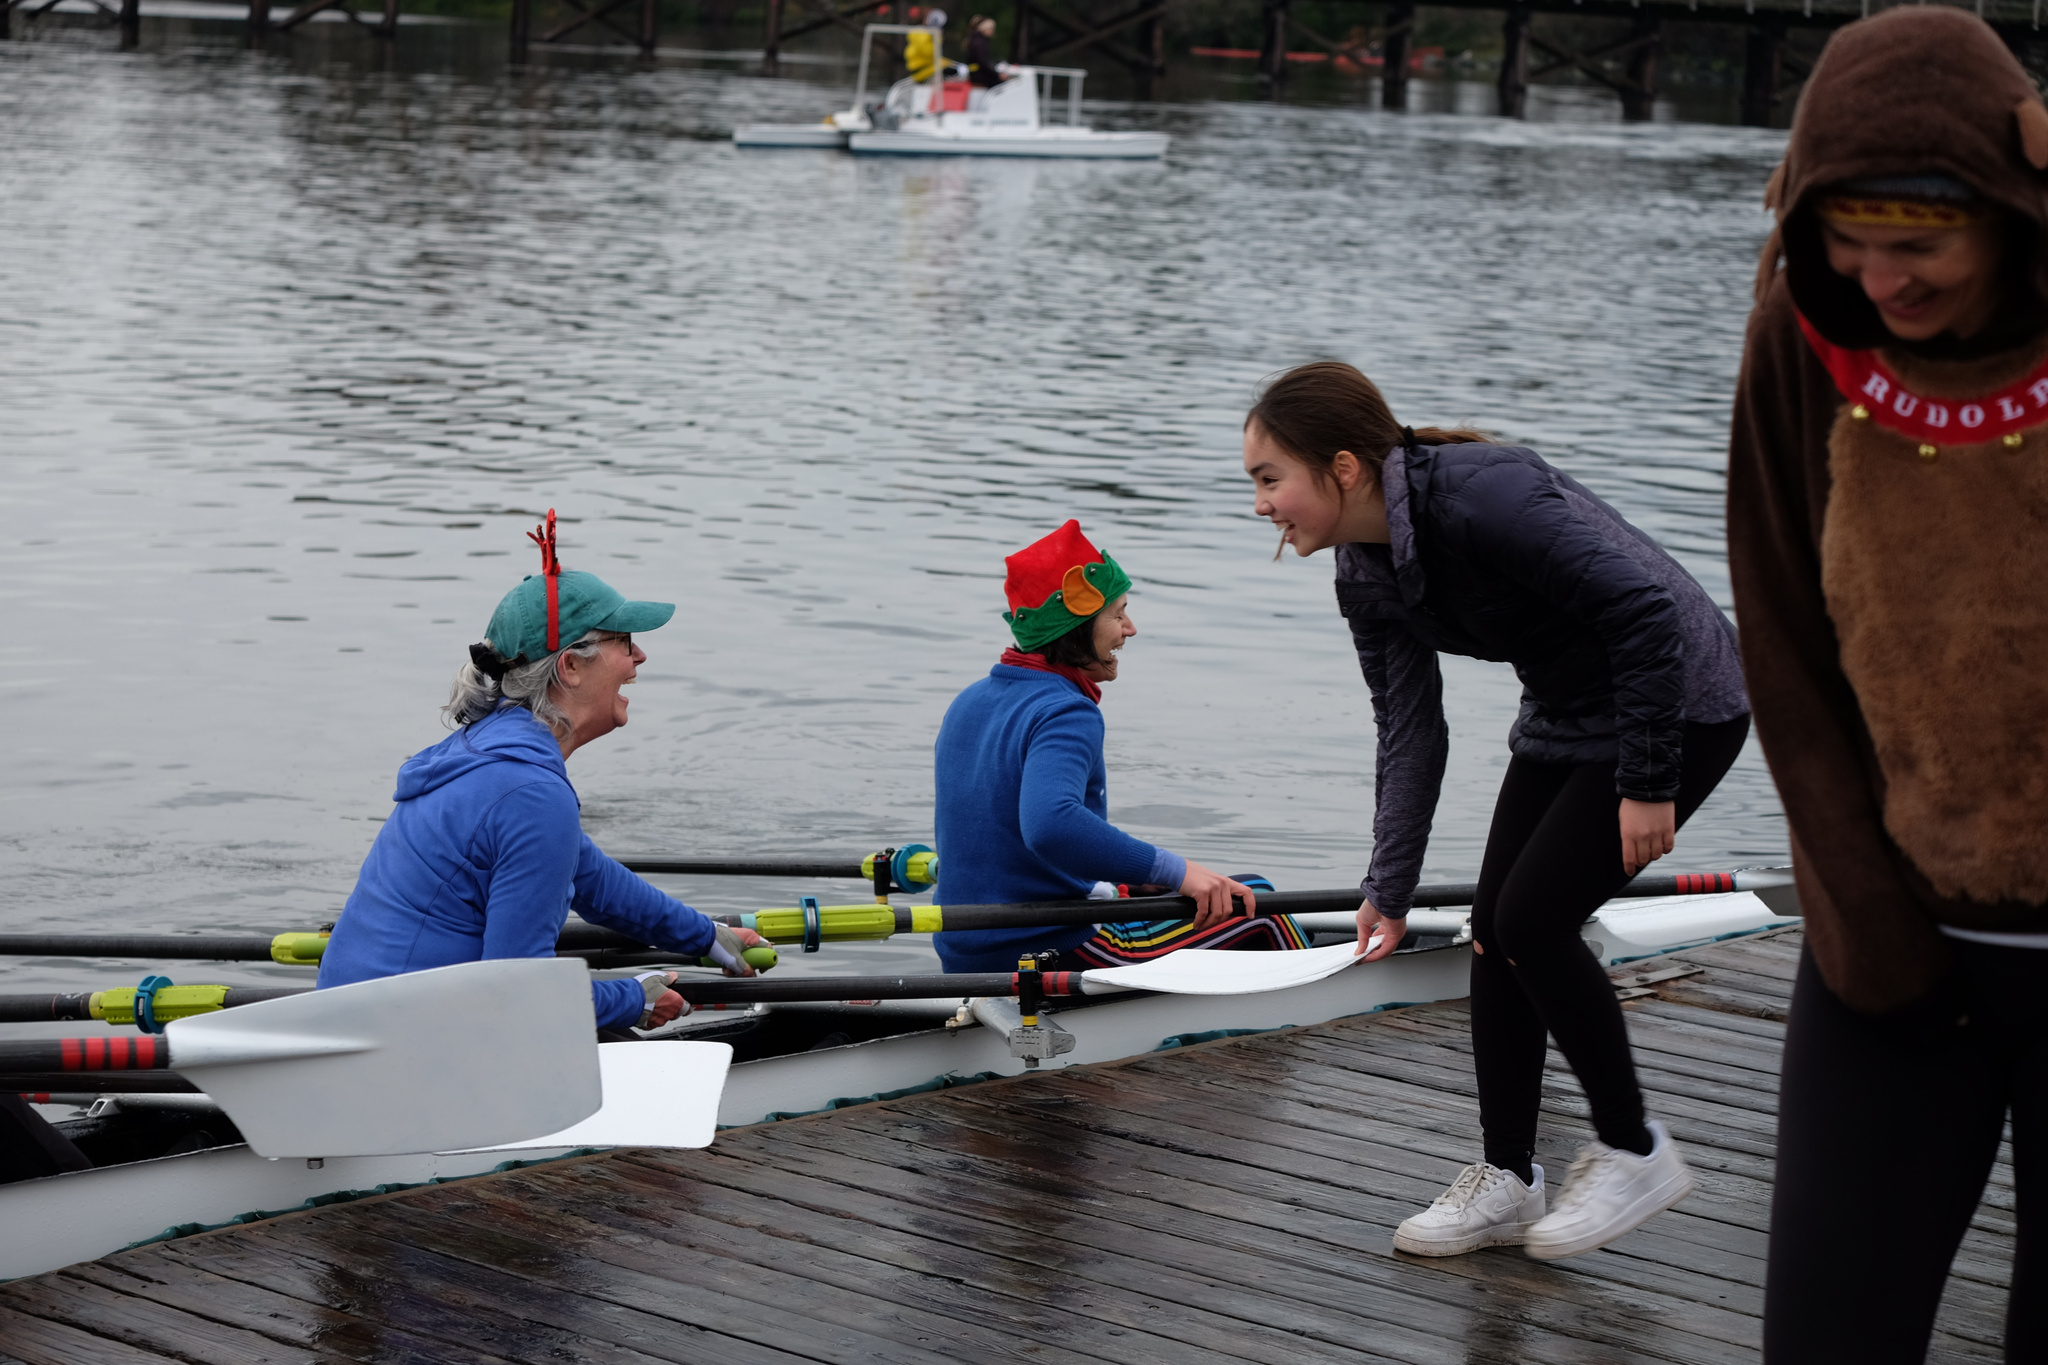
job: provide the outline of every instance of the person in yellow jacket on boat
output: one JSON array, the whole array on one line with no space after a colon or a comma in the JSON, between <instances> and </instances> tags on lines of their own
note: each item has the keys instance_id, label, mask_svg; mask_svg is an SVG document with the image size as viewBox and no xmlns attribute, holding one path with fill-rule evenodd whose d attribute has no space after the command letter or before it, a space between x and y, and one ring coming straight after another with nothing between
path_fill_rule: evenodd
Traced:
<instances>
[{"instance_id":1,"label":"person in yellow jacket on boat","mask_svg":"<svg viewBox=\"0 0 2048 1365\"><path fill-rule=\"evenodd\" d=\"M920 83L930 81L938 72L942 55L935 32L919 30L907 35L904 53L905 64L910 78ZM939 9L932 9L926 13L921 22L929 29L942 35L947 19L946 13Z\"/></svg>"}]
</instances>

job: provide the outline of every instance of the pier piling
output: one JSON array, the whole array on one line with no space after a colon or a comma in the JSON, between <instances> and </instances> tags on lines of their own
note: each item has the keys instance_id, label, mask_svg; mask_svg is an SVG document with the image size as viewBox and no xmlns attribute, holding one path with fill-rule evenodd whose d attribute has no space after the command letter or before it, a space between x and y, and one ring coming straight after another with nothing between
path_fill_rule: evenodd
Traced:
<instances>
[{"instance_id":1,"label":"pier piling","mask_svg":"<svg viewBox=\"0 0 2048 1365\"><path fill-rule=\"evenodd\" d=\"M1653 116L1653 108L1657 92L1657 76L1662 20L1651 14L1642 14L1635 20L1632 41L1635 45L1629 57L1626 81L1620 88L1624 121L1649 121Z\"/></svg>"},{"instance_id":2,"label":"pier piling","mask_svg":"<svg viewBox=\"0 0 2048 1365\"><path fill-rule=\"evenodd\" d=\"M1393 4L1387 9L1382 46L1383 55L1381 101L1383 108L1389 110L1406 110L1408 102L1410 48L1415 19L1415 6L1411 4Z\"/></svg>"},{"instance_id":3,"label":"pier piling","mask_svg":"<svg viewBox=\"0 0 2048 1365\"><path fill-rule=\"evenodd\" d=\"M1290 0L1266 0L1262 15L1262 39L1258 73L1261 84L1273 89L1283 82L1285 75L1290 9Z\"/></svg>"},{"instance_id":4,"label":"pier piling","mask_svg":"<svg viewBox=\"0 0 2048 1365\"><path fill-rule=\"evenodd\" d=\"M1497 83L1499 115L1518 119L1525 117L1527 92L1529 81L1529 59L1531 7L1526 3L1515 3L1506 10L1503 28L1503 50Z\"/></svg>"},{"instance_id":5,"label":"pier piling","mask_svg":"<svg viewBox=\"0 0 2048 1365\"><path fill-rule=\"evenodd\" d=\"M1741 101L1741 121L1745 126L1770 126L1777 101L1786 29L1783 22L1773 19L1762 19L1750 24L1747 29L1743 90Z\"/></svg>"}]
</instances>

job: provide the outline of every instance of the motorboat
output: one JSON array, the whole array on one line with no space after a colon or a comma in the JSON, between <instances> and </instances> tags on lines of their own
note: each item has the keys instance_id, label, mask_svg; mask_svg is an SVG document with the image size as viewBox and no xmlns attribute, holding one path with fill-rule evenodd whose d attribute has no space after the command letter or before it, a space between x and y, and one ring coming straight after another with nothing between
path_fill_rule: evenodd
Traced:
<instances>
[{"instance_id":1,"label":"motorboat","mask_svg":"<svg viewBox=\"0 0 2048 1365\"><path fill-rule=\"evenodd\" d=\"M1295 985L1188 993L1125 988L1046 1001L1043 1026L1025 1028L1015 998L930 994L893 998L796 1000L704 1007L631 1043L598 1048L613 1075L612 1055L669 1042L722 1043L732 1050L715 1114L718 1127L745 1125L1049 1067L1115 1060L1226 1034L1299 1026L1466 994L1471 936L1465 909L1416 909L1402 951L1373 963L1351 964ZM213 1098L161 1071L94 1094L41 1093L27 1096L96 1162L94 1168L0 1185L0 1280L35 1274L155 1240L406 1186L470 1176L610 1145L603 1121L615 1106L610 1088L593 1123L507 1148L270 1160L251 1147ZM1764 869L1712 876L1729 891L1609 902L1581 931L1594 957L1609 966L1795 922L1798 908L1788 872ZM1351 914L1330 912L1292 916L1324 953L1351 939ZM1245 960L1307 957L1305 953L1209 955Z\"/></svg>"},{"instance_id":2,"label":"motorboat","mask_svg":"<svg viewBox=\"0 0 2048 1365\"><path fill-rule=\"evenodd\" d=\"M925 34L937 52L943 31L928 26L872 24L865 29L852 107L812 124L752 124L735 129L734 145L751 148L843 148L862 155L955 155L1150 160L1162 157L1170 140L1165 133L1097 131L1080 122L1084 69L1027 65L1006 67L1008 79L992 87L975 86L957 63L942 59L925 80L908 77L894 82L879 100L870 101L867 88L876 36ZM1046 114L1057 108L1061 121L1048 122Z\"/></svg>"}]
</instances>

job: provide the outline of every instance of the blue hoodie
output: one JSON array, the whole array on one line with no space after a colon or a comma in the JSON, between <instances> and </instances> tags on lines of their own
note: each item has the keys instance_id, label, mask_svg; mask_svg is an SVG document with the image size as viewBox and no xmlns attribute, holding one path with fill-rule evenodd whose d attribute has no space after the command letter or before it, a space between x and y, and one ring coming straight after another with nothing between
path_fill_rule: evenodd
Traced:
<instances>
[{"instance_id":1,"label":"blue hoodie","mask_svg":"<svg viewBox=\"0 0 2048 1365\"><path fill-rule=\"evenodd\" d=\"M1000 664L957 696L944 717L935 748L935 842L940 858L939 904L999 904L1085 897L1097 881L1179 887L1187 872L1184 858L1126 835L1107 822L1105 727L1099 706L1061 675ZM1074 947L1093 935L1093 925L940 932L933 944L947 972L1011 971L1021 953Z\"/></svg>"},{"instance_id":2,"label":"blue hoodie","mask_svg":"<svg viewBox=\"0 0 2048 1365\"><path fill-rule=\"evenodd\" d=\"M569 911L691 960L705 953L716 937L709 918L662 893L598 849L579 827L580 806L555 737L524 708L506 707L410 758L400 769L394 810L378 834L324 954L317 984L323 988L476 960L551 956ZM629 1026L646 1011L645 992L635 979L592 982L597 1027Z\"/></svg>"}]
</instances>

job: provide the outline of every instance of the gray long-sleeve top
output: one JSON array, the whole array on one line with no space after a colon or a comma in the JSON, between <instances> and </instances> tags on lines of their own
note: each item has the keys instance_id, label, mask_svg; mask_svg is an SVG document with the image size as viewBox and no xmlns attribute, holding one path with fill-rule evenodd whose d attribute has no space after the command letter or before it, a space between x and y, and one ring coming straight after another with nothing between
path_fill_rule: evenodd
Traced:
<instances>
[{"instance_id":1,"label":"gray long-sleeve top","mask_svg":"<svg viewBox=\"0 0 2048 1365\"><path fill-rule=\"evenodd\" d=\"M1465 444L1391 451L1382 470L1391 543L1338 546L1336 588L1372 698L1377 732L1373 858L1361 891L1385 916L1406 916L1420 873L1449 751L1438 656L1441 651L1512 663L1524 685L1521 709L1508 740L1517 757L1548 763L1615 763L1618 795L1646 801L1669 800L1676 791L1685 723L1731 721L1749 710L1732 625L1684 568L1590 492L1525 448Z\"/></svg>"}]
</instances>

